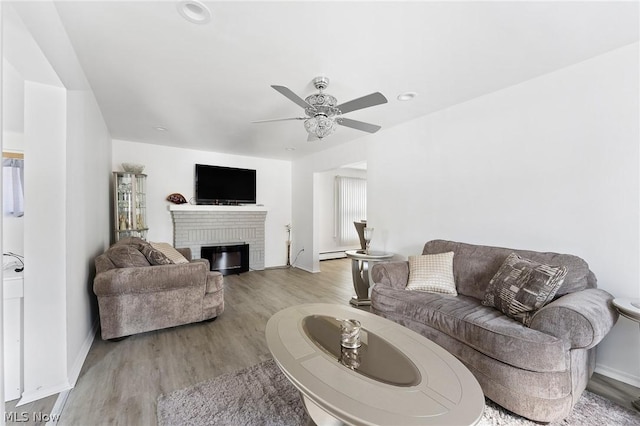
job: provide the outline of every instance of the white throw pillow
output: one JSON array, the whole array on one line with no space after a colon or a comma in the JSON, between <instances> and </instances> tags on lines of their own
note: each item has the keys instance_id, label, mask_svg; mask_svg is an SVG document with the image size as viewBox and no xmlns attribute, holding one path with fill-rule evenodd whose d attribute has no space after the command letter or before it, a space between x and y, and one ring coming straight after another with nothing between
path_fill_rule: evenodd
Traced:
<instances>
[{"instance_id":1,"label":"white throw pillow","mask_svg":"<svg viewBox=\"0 0 640 426\"><path fill-rule=\"evenodd\" d=\"M405 290L420 291L453 295L457 295L453 270L453 264L454 252L448 252L446 253L425 255L413 256L409 256L409 279Z\"/></svg>"},{"instance_id":2,"label":"white throw pillow","mask_svg":"<svg viewBox=\"0 0 640 426\"><path fill-rule=\"evenodd\" d=\"M189 260L187 259L171 245L167 243L159 242L150 242L150 245L155 249L161 252L174 263L177 264L185 263L189 263Z\"/></svg>"}]
</instances>

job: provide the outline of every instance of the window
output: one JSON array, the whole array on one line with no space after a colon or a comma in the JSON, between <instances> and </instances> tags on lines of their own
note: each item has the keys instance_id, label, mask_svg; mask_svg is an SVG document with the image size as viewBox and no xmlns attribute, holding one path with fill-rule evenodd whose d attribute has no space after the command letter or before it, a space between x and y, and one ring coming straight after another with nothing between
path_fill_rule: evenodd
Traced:
<instances>
[{"instance_id":1,"label":"window","mask_svg":"<svg viewBox=\"0 0 640 426\"><path fill-rule=\"evenodd\" d=\"M24 160L22 154L8 153L3 153L2 166L3 164L3 209L4 215L9 215L19 217L24 215Z\"/></svg>"},{"instance_id":2,"label":"window","mask_svg":"<svg viewBox=\"0 0 640 426\"><path fill-rule=\"evenodd\" d=\"M339 243L343 245L355 245L359 246L359 239L353 221L366 220L366 190L367 184L366 179L350 177L336 176L335 185L335 194L336 198L335 209L336 218L335 222L336 226L336 236Z\"/></svg>"}]
</instances>

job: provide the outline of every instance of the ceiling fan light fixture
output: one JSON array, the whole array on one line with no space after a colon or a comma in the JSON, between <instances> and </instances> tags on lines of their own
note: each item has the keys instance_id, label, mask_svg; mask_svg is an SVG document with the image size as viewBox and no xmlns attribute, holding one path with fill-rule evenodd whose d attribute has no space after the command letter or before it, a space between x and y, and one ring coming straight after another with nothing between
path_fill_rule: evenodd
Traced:
<instances>
[{"instance_id":1,"label":"ceiling fan light fixture","mask_svg":"<svg viewBox=\"0 0 640 426\"><path fill-rule=\"evenodd\" d=\"M319 113L324 115L328 117L332 117L340 113L336 107L337 103L337 99L332 95L320 92L322 93L313 94L305 98L305 102L311 106L306 108L305 109L305 113L309 116L313 116Z\"/></svg>"},{"instance_id":2,"label":"ceiling fan light fixture","mask_svg":"<svg viewBox=\"0 0 640 426\"><path fill-rule=\"evenodd\" d=\"M211 19L211 13L207 6L199 1L195 0L180 0L177 5L177 9L181 16L188 21L197 24L204 24L208 23Z\"/></svg>"},{"instance_id":3,"label":"ceiling fan light fixture","mask_svg":"<svg viewBox=\"0 0 640 426\"><path fill-rule=\"evenodd\" d=\"M324 92L330 81L327 77L316 77L313 81L314 86L318 89L319 93L310 95L303 99L287 87L279 85L271 85L272 88L305 110L305 117L298 117L268 120L261 120L256 122L264 122L298 120L304 120L304 126L309 136L308 140L322 139L333 133L338 125L343 126L370 133L374 133L380 130L381 126L343 117L342 114L386 103L387 99L379 91L339 104L335 97Z\"/></svg>"},{"instance_id":4,"label":"ceiling fan light fixture","mask_svg":"<svg viewBox=\"0 0 640 426\"><path fill-rule=\"evenodd\" d=\"M321 139L332 134L335 130L335 121L331 118L327 117L323 115L317 115L306 120L305 119L304 125L305 129L308 133L317 137Z\"/></svg>"}]
</instances>

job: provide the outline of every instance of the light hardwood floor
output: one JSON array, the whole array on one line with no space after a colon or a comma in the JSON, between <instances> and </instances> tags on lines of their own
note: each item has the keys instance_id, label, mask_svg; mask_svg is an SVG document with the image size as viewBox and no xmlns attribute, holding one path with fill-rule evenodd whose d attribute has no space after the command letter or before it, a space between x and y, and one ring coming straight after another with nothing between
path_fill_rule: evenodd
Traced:
<instances>
[{"instance_id":1,"label":"light hardwood floor","mask_svg":"<svg viewBox=\"0 0 640 426\"><path fill-rule=\"evenodd\" d=\"M104 342L97 336L86 360L75 388L70 392L59 425L156 425L156 400L159 395L187 387L222 374L250 366L270 358L264 335L266 322L272 314L291 305L316 302L347 304L353 293L349 259L321 261L321 273L313 274L297 269L272 269L225 277L225 311L216 321L195 324L133 336L119 342ZM630 408L630 400L640 395L640 389L595 374L588 388ZM56 398L49 398L37 407L45 413L52 408ZM19 424L40 424L32 422Z\"/></svg>"}]
</instances>

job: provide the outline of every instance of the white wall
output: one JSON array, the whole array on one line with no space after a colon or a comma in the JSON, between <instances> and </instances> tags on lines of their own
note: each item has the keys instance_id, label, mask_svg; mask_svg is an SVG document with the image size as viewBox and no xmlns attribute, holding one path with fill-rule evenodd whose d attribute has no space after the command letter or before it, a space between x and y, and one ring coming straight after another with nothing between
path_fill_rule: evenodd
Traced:
<instances>
[{"instance_id":1,"label":"white wall","mask_svg":"<svg viewBox=\"0 0 640 426\"><path fill-rule=\"evenodd\" d=\"M17 70L7 61L3 59L2 67L3 67L2 85L3 93L2 100L3 104L2 121L2 151L17 152L24 152L24 81ZM2 239L3 245L3 252L13 252L19 254L24 255L24 217L4 216L2 229L3 233Z\"/></svg>"},{"instance_id":2,"label":"white wall","mask_svg":"<svg viewBox=\"0 0 640 426\"><path fill-rule=\"evenodd\" d=\"M25 254L24 292L24 391L20 404L26 403L68 389L74 384L93 339L97 313L91 286L94 257L109 245L109 182L111 158L110 137L102 116L52 2L25 2L7 5L2 9L4 26L3 64L8 62L16 69L23 83L25 178L24 250Z\"/></svg>"},{"instance_id":3,"label":"white wall","mask_svg":"<svg viewBox=\"0 0 640 426\"><path fill-rule=\"evenodd\" d=\"M361 170L349 168L340 168L318 173L314 190L318 195L318 237L319 253L327 253L352 249L360 249L360 244L358 243L354 246L345 246L341 244L335 236L335 180L336 176L354 177L366 179L367 175L366 170ZM356 233L354 225L354 235ZM367 219L365 217L360 219Z\"/></svg>"},{"instance_id":4,"label":"white wall","mask_svg":"<svg viewBox=\"0 0 640 426\"><path fill-rule=\"evenodd\" d=\"M570 253L584 258L598 277L600 287L619 297L640 297L639 256L639 165L638 48L635 44L538 78L387 130L369 145L368 166L368 214L378 233L371 246L405 256L420 253L425 241L437 238L508 247ZM640 335L636 324L622 317L615 328L598 349L598 369L603 373L640 386Z\"/></svg>"},{"instance_id":5,"label":"white wall","mask_svg":"<svg viewBox=\"0 0 640 426\"><path fill-rule=\"evenodd\" d=\"M93 278L95 274L94 258L103 252L110 242L109 226L111 214L110 162L111 152L110 136L92 91L86 90L73 90L67 92L66 194L66 247L68 260L66 265L67 345L67 363L69 382L74 385L78 377L83 363L92 343L97 325L97 300L93 294Z\"/></svg>"},{"instance_id":6,"label":"white wall","mask_svg":"<svg viewBox=\"0 0 640 426\"><path fill-rule=\"evenodd\" d=\"M120 140L113 140L112 167L114 171L122 171L121 163L125 162L144 163L147 177L147 221L149 225L148 240L173 243L173 223L168 207L170 203L165 199L170 193L179 192L188 200L194 197L194 172L196 163L233 167L255 169L257 176L257 204L263 204L268 210L265 223L265 267L281 266L286 264L286 242L287 238L286 225L291 223L291 163L287 161L266 159L217 153L213 152L170 147Z\"/></svg>"},{"instance_id":7,"label":"white wall","mask_svg":"<svg viewBox=\"0 0 640 426\"><path fill-rule=\"evenodd\" d=\"M426 240L441 238L481 244L570 253L583 257L599 279L599 287L618 297L640 297L639 259L640 177L638 82L638 43L581 63L377 133L346 145L295 161L293 165L294 187L293 227L299 229L294 238L294 247L317 246L318 236L314 234L313 173L338 165L359 150L368 165L368 221L376 230L371 248L397 253L397 259L420 253ZM598 349L597 370L604 374L640 387L640 335L636 324L622 317ZM301 267L320 270L311 252L300 256Z\"/></svg>"},{"instance_id":8,"label":"white wall","mask_svg":"<svg viewBox=\"0 0 640 426\"><path fill-rule=\"evenodd\" d=\"M33 400L68 388L66 354L66 228L65 224L66 198L66 148L66 92L63 88L27 81L25 85L25 153L31 165L25 168L25 257L24 284L24 395L25 400Z\"/></svg>"},{"instance_id":9,"label":"white wall","mask_svg":"<svg viewBox=\"0 0 640 426\"><path fill-rule=\"evenodd\" d=\"M4 284L0 289L0 295L3 301L3 315L0 316L0 381L4 384L0 389L0 418L5 420L5 411L4 370L6 362L4 358L5 345L4 344L4 291ZM3 6L0 2L0 53L2 53L4 44L3 39L4 38L3 23ZM0 127L3 123L4 119L3 103L2 100L4 97L4 89L3 84L0 84ZM0 79L2 79L4 74L4 67L3 62L0 62ZM0 132L0 148L2 147L4 140L3 132ZM4 274L2 270L0 270L0 278L4 279ZM1 240L0 241L4 252L4 246ZM2 183L2 177L0 174L0 183Z\"/></svg>"},{"instance_id":10,"label":"white wall","mask_svg":"<svg viewBox=\"0 0 640 426\"><path fill-rule=\"evenodd\" d=\"M292 165L292 192L293 196L292 231L292 256L297 259L294 266L310 272L320 272L320 265L319 258L320 244L319 232L322 201L322 195L314 189L320 179L321 173L349 164L358 163L366 160L367 141L375 140L380 134L374 134L331 149L326 150L294 161Z\"/></svg>"}]
</instances>

